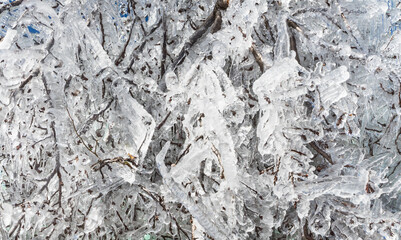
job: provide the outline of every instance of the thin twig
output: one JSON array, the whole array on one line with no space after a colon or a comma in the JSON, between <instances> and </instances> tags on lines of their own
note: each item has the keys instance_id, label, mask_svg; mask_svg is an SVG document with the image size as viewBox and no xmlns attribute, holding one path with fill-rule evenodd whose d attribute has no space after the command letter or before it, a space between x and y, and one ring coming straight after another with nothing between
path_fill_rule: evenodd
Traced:
<instances>
[{"instance_id":1,"label":"thin twig","mask_svg":"<svg viewBox=\"0 0 401 240\"><path fill-rule=\"evenodd\" d=\"M218 20L218 16L221 16L220 10L225 10L228 6L228 2L230 1L224 0L217 0L214 8L212 12L208 17L204 23L198 28L198 30L193 33L185 44L176 58L172 65L172 70L174 71L178 65L180 65L188 54L188 50L199 40L216 21L217 18ZM217 27L213 29L217 31Z\"/></svg>"},{"instance_id":2,"label":"thin twig","mask_svg":"<svg viewBox=\"0 0 401 240\"><path fill-rule=\"evenodd\" d=\"M80 134L78 132L76 128L75 123L67 107L66 106L66 110L73 126L73 128L77 136L83 144L87 150L91 152L93 154L100 160L101 160L101 159L96 152L92 151L92 149L87 146L85 142L82 138Z\"/></svg>"},{"instance_id":3,"label":"thin twig","mask_svg":"<svg viewBox=\"0 0 401 240\"><path fill-rule=\"evenodd\" d=\"M175 220L176 226L178 231L182 231L187 238L190 239L191 239L188 234L187 234L185 230L182 229L182 228L178 223L175 217L173 217L174 222Z\"/></svg>"},{"instance_id":4,"label":"thin twig","mask_svg":"<svg viewBox=\"0 0 401 240\"><path fill-rule=\"evenodd\" d=\"M101 12L99 12L100 28L102 35L102 39L101 44L104 50L105 50L104 43L105 45L105 34L103 22L103 17Z\"/></svg>"},{"instance_id":5,"label":"thin twig","mask_svg":"<svg viewBox=\"0 0 401 240\"><path fill-rule=\"evenodd\" d=\"M261 54L256 50L255 45L256 44L252 44L251 48L250 49L260 69L263 74L264 71L264 64Z\"/></svg>"},{"instance_id":6,"label":"thin twig","mask_svg":"<svg viewBox=\"0 0 401 240\"><path fill-rule=\"evenodd\" d=\"M299 64L300 64L300 60L298 52L296 45L296 42L295 35L291 30L289 31L290 35L290 50L294 51L296 54L295 58L298 63ZM287 19L287 26L292 28L302 33L302 31L298 25L294 22L289 19Z\"/></svg>"},{"instance_id":7,"label":"thin twig","mask_svg":"<svg viewBox=\"0 0 401 240\"><path fill-rule=\"evenodd\" d=\"M16 0L18 1L9 2L11 3L7 4L0 8L0 15L3 11L8 10L12 7L19 6L21 3L22 5L23 0Z\"/></svg>"},{"instance_id":8,"label":"thin twig","mask_svg":"<svg viewBox=\"0 0 401 240\"><path fill-rule=\"evenodd\" d=\"M133 63L134 65L135 60L139 59L139 52L140 54L143 50L146 44L149 40L151 34L152 34L157 30L155 29L159 28L162 22L162 19L160 19L154 26L151 30L147 35L145 35L143 42L142 41L141 45L134 49L132 56L133 56L128 67L125 72L126 73L128 73L129 70L132 69Z\"/></svg>"},{"instance_id":9,"label":"thin twig","mask_svg":"<svg viewBox=\"0 0 401 240\"><path fill-rule=\"evenodd\" d=\"M116 210L117 215L122 223L126 231L130 230L129 229L125 223L124 222L119 212Z\"/></svg>"},{"instance_id":10,"label":"thin twig","mask_svg":"<svg viewBox=\"0 0 401 240\"><path fill-rule=\"evenodd\" d=\"M164 125L168 118L171 114L171 111L169 111L165 118L160 123L156 128L157 130L161 130L159 129Z\"/></svg>"},{"instance_id":11,"label":"thin twig","mask_svg":"<svg viewBox=\"0 0 401 240\"><path fill-rule=\"evenodd\" d=\"M22 221L25 217L25 214L23 214L20 218L17 223L10 232L9 235L10 236L12 236L16 230L18 226L19 227L20 226Z\"/></svg>"},{"instance_id":12,"label":"thin twig","mask_svg":"<svg viewBox=\"0 0 401 240\"><path fill-rule=\"evenodd\" d=\"M24 88L26 84L27 84L31 81L33 77L35 77L39 75L40 71L41 70L37 69L33 71L31 75L29 75L29 77L23 81L21 83L19 87L20 90Z\"/></svg>"},{"instance_id":13,"label":"thin twig","mask_svg":"<svg viewBox=\"0 0 401 240\"><path fill-rule=\"evenodd\" d=\"M167 53L167 29L168 31L166 24L166 17L163 13L162 26L163 24L163 36L162 51L161 68L161 77L160 77L162 80L165 73L165 65Z\"/></svg>"},{"instance_id":14,"label":"thin twig","mask_svg":"<svg viewBox=\"0 0 401 240\"><path fill-rule=\"evenodd\" d=\"M102 115L106 110L110 108L111 104L114 102L114 98L109 101L105 108L98 112L98 113L91 115L93 116L89 118L81 128L80 131L78 131L80 135L85 134L88 130L90 125Z\"/></svg>"},{"instance_id":15,"label":"thin twig","mask_svg":"<svg viewBox=\"0 0 401 240\"><path fill-rule=\"evenodd\" d=\"M115 61L115 65L118 66L124 59L126 55L126 50L129 43L133 34L133 29L136 21L135 21L137 19L133 19L135 20L132 23L131 28L129 32L128 39L124 45L123 49L119 56Z\"/></svg>"},{"instance_id":16,"label":"thin twig","mask_svg":"<svg viewBox=\"0 0 401 240\"><path fill-rule=\"evenodd\" d=\"M45 185L39 190L40 194L49 184L52 178L57 174L59 185L58 190L59 196L58 200L59 199L58 203L60 208L61 208L62 188L63 183L62 180L60 168L61 166L60 160L61 156L60 155L60 151L58 146L57 133L55 127L55 122L53 119L50 124L50 128L51 128L53 134L52 135L54 143L54 147L56 155L56 164L53 171L52 172L44 181L46 181ZM51 91L48 87L47 82L47 81L44 75L42 75L42 80L46 93L47 96L49 100L49 104L52 109L54 107L53 102L50 95Z\"/></svg>"},{"instance_id":17,"label":"thin twig","mask_svg":"<svg viewBox=\"0 0 401 240\"><path fill-rule=\"evenodd\" d=\"M224 168L222 162L221 155L217 148L213 145L215 144L212 144L212 150L213 152L216 156L219 162L221 168L221 172L220 177L222 179L226 178L224 176Z\"/></svg>"},{"instance_id":18,"label":"thin twig","mask_svg":"<svg viewBox=\"0 0 401 240\"><path fill-rule=\"evenodd\" d=\"M192 144L188 144L188 145L181 155L179 156L175 164L175 165L178 164L178 163L182 158L184 155L185 157L186 153L187 155Z\"/></svg>"},{"instance_id":19,"label":"thin twig","mask_svg":"<svg viewBox=\"0 0 401 240\"><path fill-rule=\"evenodd\" d=\"M324 158L331 164L333 164L333 162L331 156L317 146L315 142L310 142L308 145L312 148Z\"/></svg>"}]
</instances>

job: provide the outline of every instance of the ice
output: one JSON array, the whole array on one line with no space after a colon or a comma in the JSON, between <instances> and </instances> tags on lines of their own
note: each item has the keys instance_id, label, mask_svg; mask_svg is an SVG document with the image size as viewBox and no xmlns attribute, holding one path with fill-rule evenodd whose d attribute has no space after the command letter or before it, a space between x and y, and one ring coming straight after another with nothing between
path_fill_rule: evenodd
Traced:
<instances>
[{"instance_id":1,"label":"ice","mask_svg":"<svg viewBox=\"0 0 401 240\"><path fill-rule=\"evenodd\" d=\"M13 214L12 208L13 210L13 208L11 204L9 203L3 203L2 205L2 209L1 213L2 219L4 226L10 226L12 222Z\"/></svg>"},{"instance_id":2,"label":"ice","mask_svg":"<svg viewBox=\"0 0 401 240\"><path fill-rule=\"evenodd\" d=\"M96 228L102 224L101 209L98 207L92 207L90 212L89 213L86 218L87 218L85 224L85 231L86 233L90 233L94 231Z\"/></svg>"},{"instance_id":3,"label":"ice","mask_svg":"<svg viewBox=\"0 0 401 240\"><path fill-rule=\"evenodd\" d=\"M192 199L188 197L177 183L173 180L164 163L164 159L167 151L170 145L169 141L163 147L163 148L156 158L157 165L160 172L166 184L169 188L172 193L177 197L179 201L183 203L192 215L199 222L209 235L217 239L229 239L225 235L209 218L202 210L203 209L197 205Z\"/></svg>"},{"instance_id":4,"label":"ice","mask_svg":"<svg viewBox=\"0 0 401 240\"><path fill-rule=\"evenodd\" d=\"M265 146L273 146L273 143L268 143L271 136L282 127L282 123L280 120L281 115L280 111L281 105L278 101L276 107L274 103L283 97L283 95L294 98L298 97L298 94L303 94L303 90L291 97L282 91L288 91L280 86L285 86L287 81L294 80L298 75L298 71L300 67L294 58L285 58L278 61L258 79L255 82L253 86L253 91L257 94L262 112L261 118L257 130L259 139L260 137L259 146L259 150L262 154L269 153ZM293 94L295 92L291 89Z\"/></svg>"},{"instance_id":5,"label":"ice","mask_svg":"<svg viewBox=\"0 0 401 240\"><path fill-rule=\"evenodd\" d=\"M2 40L0 43L0 48L1 50L5 50L10 48L14 40L15 35L16 37L17 31L15 30L9 29L6 34L6 35Z\"/></svg>"},{"instance_id":6,"label":"ice","mask_svg":"<svg viewBox=\"0 0 401 240\"><path fill-rule=\"evenodd\" d=\"M118 89L117 91L120 106L122 111L126 117L125 125L120 125L117 120L114 124L118 124L120 128L124 128L128 127L130 130L125 132L123 135L127 145L135 146L137 152L142 159L145 157L153 134L154 129L156 125L151 115L134 99L130 95L127 88L122 87L122 90Z\"/></svg>"},{"instance_id":7,"label":"ice","mask_svg":"<svg viewBox=\"0 0 401 240\"><path fill-rule=\"evenodd\" d=\"M359 0L319 1L230 1L226 0L176 1L93 1L17 0L0 3L0 239L149 239L359 239L400 239L401 151L401 92L399 8L396 1Z\"/></svg>"}]
</instances>

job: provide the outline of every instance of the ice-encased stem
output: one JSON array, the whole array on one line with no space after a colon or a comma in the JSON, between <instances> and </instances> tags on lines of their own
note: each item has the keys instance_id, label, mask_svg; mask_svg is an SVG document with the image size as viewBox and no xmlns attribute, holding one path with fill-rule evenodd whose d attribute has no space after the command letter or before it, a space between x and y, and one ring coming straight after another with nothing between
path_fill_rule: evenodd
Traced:
<instances>
[{"instance_id":1,"label":"ice-encased stem","mask_svg":"<svg viewBox=\"0 0 401 240\"><path fill-rule=\"evenodd\" d=\"M159 170L163 178L163 181L173 194L177 197L179 202L183 204L191 214L200 224L204 228L208 235L209 235L215 239L219 239L223 240L228 238L206 215L198 205L194 203L194 201L190 198L188 196L172 178L170 174L168 173L167 168L164 163L165 157L170 145L170 142L167 142L159 153L156 157L156 163Z\"/></svg>"}]
</instances>

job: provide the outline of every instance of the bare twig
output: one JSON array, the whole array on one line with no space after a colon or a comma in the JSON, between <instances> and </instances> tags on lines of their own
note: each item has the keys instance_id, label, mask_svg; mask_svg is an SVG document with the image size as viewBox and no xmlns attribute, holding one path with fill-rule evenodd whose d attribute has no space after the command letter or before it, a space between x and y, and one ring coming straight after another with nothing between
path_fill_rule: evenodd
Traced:
<instances>
[{"instance_id":1,"label":"bare twig","mask_svg":"<svg viewBox=\"0 0 401 240\"><path fill-rule=\"evenodd\" d=\"M274 43L275 41L274 37L271 26L270 25L266 16L264 15L262 15L262 19L263 17L265 27L268 31L271 38Z\"/></svg>"},{"instance_id":2,"label":"bare twig","mask_svg":"<svg viewBox=\"0 0 401 240\"><path fill-rule=\"evenodd\" d=\"M303 33L303 31L297 23L290 19L287 19L287 25L292 28L296 30L300 33Z\"/></svg>"},{"instance_id":3,"label":"bare twig","mask_svg":"<svg viewBox=\"0 0 401 240\"><path fill-rule=\"evenodd\" d=\"M358 40L353 33L353 32L344 14L345 13L341 13L341 18L342 18L345 25L350 35L355 41L360 48L362 46L360 45Z\"/></svg>"},{"instance_id":4,"label":"bare twig","mask_svg":"<svg viewBox=\"0 0 401 240\"><path fill-rule=\"evenodd\" d=\"M194 235L195 235L196 227L196 225L194 223L193 216L191 216L190 220L192 227L191 236L191 240L195 240L196 239Z\"/></svg>"},{"instance_id":5,"label":"bare twig","mask_svg":"<svg viewBox=\"0 0 401 240\"><path fill-rule=\"evenodd\" d=\"M182 158L184 156L187 154L188 154L190 148L192 144L188 144L188 145L181 155L179 156L175 164L179 164L178 163Z\"/></svg>"},{"instance_id":6,"label":"bare twig","mask_svg":"<svg viewBox=\"0 0 401 240\"><path fill-rule=\"evenodd\" d=\"M313 13L318 12L327 12L328 9L324 8L305 8L303 9L297 10L296 12L292 13L292 17L293 16L295 17L296 15L308 13L315 12Z\"/></svg>"},{"instance_id":7,"label":"bare twig","mask_svg":"<svg viewBox=\"0 0 401 240\"><path fill-rule=\"evenodd\" d=\"M119 212L116 210L117 215L122 223L126 231L130 230L129 229L125 223L124 222Z\"/></svg>"},{"instance_id":8,"label":"bare twig","mask_svg":"<svg viewBox=\"0 0 401 240\"><path fill-rule=\"evenodd\" d=\"M216 13L214 22L211 28L211 32L212 34L220 30L221 28L222 22L222 18L221 11L217 11Z\"/></svg>"},{"instance_id":9,"label":"bare twig","mask_svg":"<svg viewBox=\"0 0 401 240\"><path fill-rule=\"evenodd\" d=\"M178 231L182 231L187 238L190 239L191 239L184 229L182 229L182 228L178 223L175 217L172 217L176 224L176 225Z\"/></svg>"},{"instance_id":10,"label":"bare twig","mask_svg":"<svg viewBox=\"0 0 401 240\"><path fill-rule=\"evenodd\" d=\"M276 169L274 173L274 184L275 186L278 179L278 173L280 168L281 162L281 158L279 158L278 163L276 165Z\"/></svg>"},{"instance_id":11,"label":"bare twig","mask_svg":"<svg viewBox=\"0 0 401 240\"><path fill-rule=\"evenodd\" d=\"M18 227L20 230L21 226L21 223L24 218L25 218L25 214L23 214L20 218L17 223L10 232L9 235L11 237L17 229ZM18 236L18 235L19 234L15 235Z\"/></svg>"}]
</instances>

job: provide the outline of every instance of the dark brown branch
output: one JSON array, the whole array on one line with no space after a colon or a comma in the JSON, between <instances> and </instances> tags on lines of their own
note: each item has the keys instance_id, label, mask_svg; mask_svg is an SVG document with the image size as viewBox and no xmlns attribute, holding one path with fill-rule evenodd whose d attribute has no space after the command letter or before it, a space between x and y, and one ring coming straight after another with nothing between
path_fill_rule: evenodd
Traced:
<instances>
[{"instance_id":1,"label":"dark brown branch","mask_svg":"<svg viewBox=\"0 0 401 240\"><path fill-rule=\"evenodd\" d=\"M394 174L395 171L401 163L401 161L398 161L398 162L393 169L392 172L387 175L386 178L388 178L393 174Z\"/></svg>"},{"instance_id":2,"label":"dark brown branch","mask_svg":"<svg viewBox=\"0 0 401 240\"><path fill-rule=\"evenodd\" d=\"M83 144L84 145L86 149L96 156L100 161L101 159L96 152L92 151L92 149L88 147L84 140L83 140L81 136L78 132L76 128L74 120L73 120L71 115L67 107L66 110L73 126L73 128L77 136Z\"/></svg>"},{"instance_id":3,"label":"dark brown branch","mask_svg":"<svg viewBox=\"0 0 401 240\"><path fill-rule=\"evenodd\" d=\"M189 149L190 148L192 144L188 144L188 145L181 155L179 156L175 164L179 164L177 163L182 159L183 155L184 157L187 153L188 155Z\"/></svg>"},{"instance_id":4,"label":"dark brown branch","mask_svg":"<svg viewBox=\"0 0 401 240\"><path fill-rule=\"evenodd\" d=\"M217 0L214 8L212 12L208 17L204 23L198 28L198 30L193 33L185 44L176 58L172 65L172 70L174 71L178 65L180 65L188 54L188 50L201 38L216 21L216 18L218 22L219 15L221 19L221 14L220 10L224 10L228 7L229 1L227 0ZM214 31L218 29L218 25L215 25Z\"/></svg>"},{"instance_id":5,"label":"dark brown branch","mask_svg":"<svg viewBox=\"0 0 401 240\"><path fill-rule=\"evenodd\" d=\"M17 229L18 226L20 228L22 220L25 218L25 214L23 214L20 218L17 223L10 232L9 235L10 236L12 236Z\"/></svg>"},{"instance_id":6,"label":"dark brown branch","mask_svg":"<svg viewBox=\"0 0 401 240\"><path fill-rule=\"evenodd\" d=\"M101 12L99 12L100 24L100 28L102 35L102 39L101 44L104 50L105 50L104 43L105 45L105 34L103 22L103 17Z\"/></svg>"},{"instance_id":7,"label":"dark brown branch","mask_svg":"<svg viewBox=\"0 0 401 240\"><path fill-rule=\"evenodd\" d=\"M24 88L26 85L27 84L31 81L33 77L35 77L39 75L40 71L41 70L37 69L35 70L34 70L30 76L28 78L21 82L20 86L19 87L20 90Z\"/></svg>"},{"instance_id":8,"label":"dark brown branch","mask_svg":"<svg viewBox=\"0 0 401 240\"><path fill-rule=\"evenodd\" d=\"M260 36L255 27L253 27L253 29L255 33L255 34L259 40L262 44L266 44L266 43Z\"/></svg>"},{"instance_id":9,"label":"dark brown branch","mask_svg":"<svg viewBox=\"0 0 401 240\"><path fill-rule=\"evenodd\" d=\"M154 26L149 33L145 35L144 39L140 46L139 46L134 49L133 56L128 67L125 72L126 74L131 69L134 63L139 57L138 55L142 52L145 46L149 39L149 36L155 32L157 28L159 28L162 22L162 19L160 19Z\"/></svg>"},{"instance_id":10,"label":"dark brown branch","mask_svg":"<svg viewBox=\"0 0 401 240\"><path fill-rule=\"evenodd\" d=\"M341 13L341 17L345 25L347 30L349 33L349 34L355 41L358 46L361 47L361 45L360 45L358 40L353 33L353 32L344 14L345 13Z\"/></svg>"},{"instance_id":11,"label":"dark brown branch","mask_svg":"<svg viewBox=\"0 0 401 240\"><path fill-rule=\"evenodd\" d=\"M167 31L166 20L166 16L163 15L162 23L163 27L163 36L162 51L161 68L161 76L160 78L162 79L165 73L165 65L167 54Z\"/></svg>"},{"instance_id":12,"label":"dark brown branch","mask_svg":"<svg viewBox=\"0 0 401 240\"><path fill-rule=\"evenodd\" d=\"M223 179L225 178L224 173L224 168L222 162L221 155L217 148L213 145L215 144L212 144L212 151L216 156L219 162L220 168L221 166L221 171L220 178Z\"/></svg>"},{"instance_id":13,"label":"dark brown branch","mask_svg":"<svg viewBox=\"0 0 401 240\"><path fill-rule=\"evenodd\" d=\"M326 153L326 152L322 150L317 146L315 142L310 142L312 143L307 144L312 148L324 158L331 164L333 164L333 162L331 156Z\"/></svg>"},{"instance_id":14,"label":"dark brown branch","mask_svg":"<svg viewBox=\"0 0 401 240\"><path fill-rule=\"evenodd\" d=\"M165 118L160 123L156 128L157 130L161 130L159 129L164 125L171 113L171 111L169 111Z\"/></svg>"},{"instance_id":15,"label":"dark brown branch","mask_svg":"<svg viewBox=\"0 0 401 240\"><path fill-rule=\"evenodd\" d=\"M299 64L300 64L300 60L298 52L296 45L296 42L295 35L289 28L290 40L290 50L294 51L296 54L295 58L298 63ZM302 32L302 31L296 23L288 19L287 20L287 26L297 30L297 31Z\"/></svg>"},{"instance_id":16,"label":"dark brown branch","mask_svg":"<svg viewBox=\"0 0 401 240\"><path fill-rule=\"evenodd\" d=\"M147 138L148 134L148 132L146 132L145 136L139 148L138 149L138 153L140 153L140 151L143 145Z\"/></svg>"},{"instance_id":17,"label":"dark brown branch","mask_svg":"<svg viewBox=\"0 0 401 240\"><path fill-rule=\"evenodd\" d=\"M22 5L23 0L16 0L18 1L9 2L11 3L7 4L0 8L0 15L3 11L8 10L12 7L19 6L21 3Z\"/></svg>"},{"instance_id":18,"label":"dark brown branch","mask_svg":"<svg viewBox=\"0 0 401 240\"><path fill-rule=\"evenodd\" d=\"M380 83L380 86L383 91L391 95L395 95L393 94L395 93L393 89L391 89L388 91L385 89L384 88L382 83Z\"/></svg>"},{"instance_id":19,"label":"dark brown branch","mask_svg":"<svg viewBox=\"0 0 401 240\"><path fill-rule=\"evenodd\" d=\"M264 15L262 15L262 19L263 17L265 27L268 31L273 42L275 42L274 36L272 30L271 26L270 25L266 16Z\"/></svg>"},{"instance_id":20,"label":"dark brown branch","mask_svg":"<svg viewBox=\"0 0 401 240\"><path fill-rule=\"evenodd\" d=\"M294 16L301 14L309 13L314 12L314 13L317 12L327 12L328 9L324 8L304 8L306 9L302 9L298 10L291 15Z\"/></svg>"},{"instance_id":21,"label":"dark brown branch","mask_svg":"<svg viewBox=\"0 0 401 240\"><path fill-rule=\"evenodd\" d=\"M263 74L264 71L264 63L261 55L256 49L254 44L253 43L250 49L260 69Z\"/></svg>"},{"instance_id":22,"label":"dark brown branch","mask_svg":"<svg viewBox=\"0 0 401 240\"><path fill-rule=\"evenodd\" d=\"M398 132L397 136L395 140L395 144L398 154L400 154L401 156L401 149L399 149L397 142L398 142L401 134L401 128Z\"/></svg>"},{"instance_id":23,"label":"dark brown branch","mask_svg":"<svg viewBox=\"0 0 401 240\"><path fill-rule=\"evenodd\" d=\"M110 103L109 101L106 107L97 113L93 115L87 120L79 132L79 135L85 134L88 131L89 127L93 122L99 118L99 116L103 115L106 110L110 108L111 105L114 101L114 99L111 99Z\"/></svg>"},{"instance_id":24,"label":"dark brown branch","mask_svg":"<svg viewBox=\"0 0 401 240\"><path fill-rule=\"evenodd\" d=\"M178 231L182 231L187 238L190 239L191 239L187 233L182 228L178 223L175 217L173 217L174 222L175 220L176 226Z\"/></svg>"},{"instance_id":25,"label":"dark brown branch","mask_svg":"<svg viewBox=\"0 0 401 240\"><path fill-rule=\"evenodd\" d=\"M115 65L118 66L124 59L126 55L126 50L129 43L133 34L133 30L135 23L135 19L132 23L128 38L128 39L124 45L123 49L119 56L115 61Z\"/></svg>"},{"instance_id":26,"label":"dark brown branch","mask_svg":"<svg viewBox=\"0 0 401 240\"><path fill-rule=\"evenodd\" d=\"M130 230L129 229L125 223L124 222L119 212L117 211L116 210L117 215L122 223L126 231Z\"/></svg>"},{"instance_id":27,"label":"dark brown branch","mask_svg":"<svg viewBox=\"0 0 401 240\"><path fill-rule=\"evenodd\" d=\"M58 191L59 195L58 202L60 208L61 208L62 188L63 183L62 180L60 168L61 168L60 157L61 159L60 152L58 145L57 134L55 127L55 122L53 119L50 124L50 127L52 131L52 135L54 144L54 150L56 154L55 158L56 162L56 164L53 171L52 172L44 181L46 181L45 185L39 190L40 194L49 184L53 177L57 174L59 184ZM49 100L50 107L53 108L53 103L50 95L51 91L48 87L47 81L44 75L42 75L42 80L46 93L47 96Z\"/></svg>"},{"instance_id":28,"label":"dark brown branch","mask_svg":"<svg viewBox=\"0 0 401 240\"><path fill-rule=\"evenodd\" d=\"M215 20L211 28L211 32L212 34L220 30L222 25L222 18L221 11L217 11L216 13Z\"/></svg>"}]
</instances>

